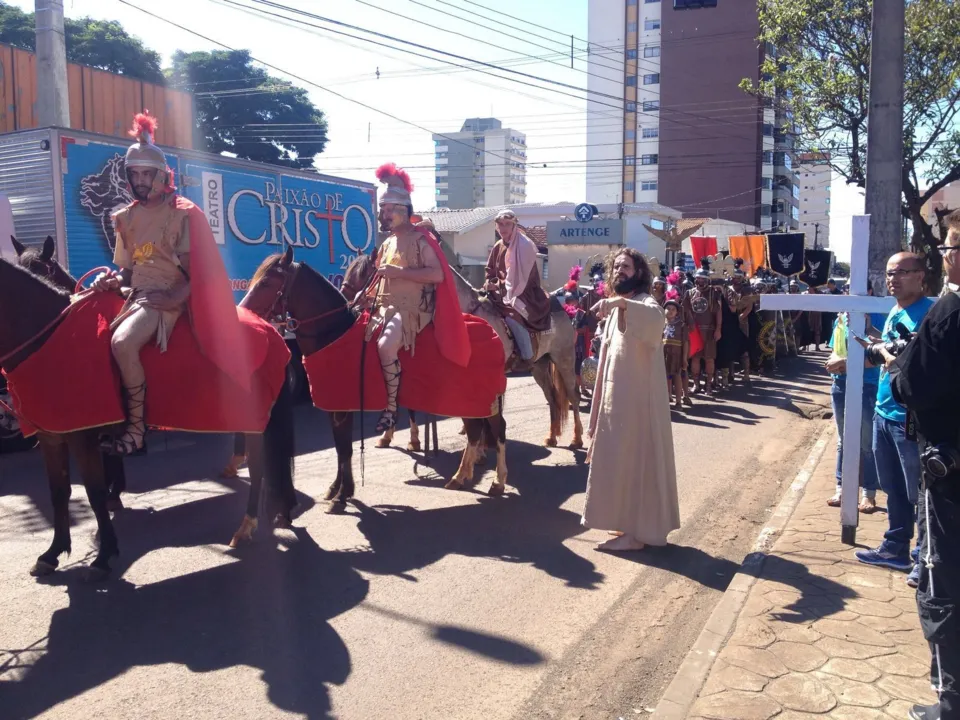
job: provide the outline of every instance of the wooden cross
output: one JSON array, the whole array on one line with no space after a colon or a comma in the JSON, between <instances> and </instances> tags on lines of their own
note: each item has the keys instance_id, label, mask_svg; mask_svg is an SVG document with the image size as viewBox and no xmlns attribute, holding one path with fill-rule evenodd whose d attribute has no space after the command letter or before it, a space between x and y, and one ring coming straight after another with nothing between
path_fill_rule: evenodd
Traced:
<instances>
[{"instance_id":1,"label":"wooden cross","mask_svg":"<svg viewBox=\"0 0 960 720\"><path fill-rule=\"evenodd\" d=\"M860 473L860 455L864 363L865 353L863 347L852 338L853 333L864 336L867 313L887 314L895 305L896 301L892 296L877 297L867 296L868 274L869 216L853 217L850 268L851 266L850 295L760 295L761 310L799 310L819 312L849 312L848 328L851 335L847 344L848 349L844 421L843 446L848 450L843 454L841 496L842 543L855 545L858 520L858 493Z\"/></svg>"}]
</instances>

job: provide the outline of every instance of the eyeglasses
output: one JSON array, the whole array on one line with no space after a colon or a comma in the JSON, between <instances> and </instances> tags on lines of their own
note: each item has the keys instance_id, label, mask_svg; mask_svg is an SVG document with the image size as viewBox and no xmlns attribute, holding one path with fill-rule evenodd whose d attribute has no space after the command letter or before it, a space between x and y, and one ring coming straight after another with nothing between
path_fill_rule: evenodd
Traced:
<instances>
[{"instance_id":1,"label":"eyeglasses","mask_svg":"<svg viewBox=\"0 0 960 720\"><path fill-rule=\"evenodd\" d=\"M888 271L884 274L888 279L892 279L905 276L906 275L918 272L923 272L922 268L916 268L912 269L899 269L892 271Z\"/></svg>"}]
</instances>

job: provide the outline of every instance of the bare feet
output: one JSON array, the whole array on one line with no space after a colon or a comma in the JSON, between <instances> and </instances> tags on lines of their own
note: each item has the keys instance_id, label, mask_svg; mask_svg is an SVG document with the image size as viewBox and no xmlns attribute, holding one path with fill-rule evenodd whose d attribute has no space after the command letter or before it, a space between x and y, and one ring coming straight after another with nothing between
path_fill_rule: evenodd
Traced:
<instances>
[{"instance_id":1,"label":"bare feet","mask_svg":"<svg viewBox=\"0 0 960 720\"><path fill-rule=\"evenodd\" d=\"M877 511L877 505L875 497L868 497L862 497L858 508L860 513L871 514Z\"/></svg>"},{"instance_id":2,"label":"bare feet","mask_svg":"<svg viewBox=\"0 0 960 720\"><path fill-rule=\"evenodd\" d=\"M636 551L644 549L645 545L633 537L628 535L620 535L597 545L597 550L618 552L621 551Z\"/></svg>"},{"instance_id":3,"label":"bare feet","mask_svg":"<svg viewBox=\"0 0 960 720\"><path fill-rule=\"evenodd\" d=\"M834 496L827 500L827 505L831 507L840 507L841 503L841 493L837 492Z\"/></svg>"}]
</instances>

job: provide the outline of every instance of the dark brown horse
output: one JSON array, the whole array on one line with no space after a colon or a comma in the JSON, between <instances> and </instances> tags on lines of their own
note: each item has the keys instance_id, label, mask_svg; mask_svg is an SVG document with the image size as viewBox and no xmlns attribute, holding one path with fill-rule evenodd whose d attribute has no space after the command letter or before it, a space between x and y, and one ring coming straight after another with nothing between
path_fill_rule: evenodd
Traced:
<instances>
[{"instance_id":1,"label":"dark brown horse","mask_svg":"<svg viewBox=\"0 0 960 720\"><path fill-rule=\"evenodd\" d=\"M11 240L18 257L17 264L35 275L45 279L62 290L72 293L77 289L78 281L60 265L56 257L55 242L51 236L47 237L41 248L26 247L11 235ZM112 512L123 508L121 496L126 490L126 481L123 457L102 451L102 459L108 492L107 507Z\"/></svg>"},{"instance_id":2,"label":"dark brown horse","mask_svg":"<svg viewBox=\"0 0 960 720\"><path fill-rule=\"evenodd\" d=\"M69 503L71 492L68 457L72 454L79 468L98 527L100 542L98 553L88 571L90 579L102 579L110 573L112 557L119 554L118 541L107 506L108 489L99 446L100 428L64 434L38 433L39 442L46 466L54 512L54 536L51 546L38 559L30 573L36 576L50 574L58 568L60 555L71 550ZM47 280L5 261L0 261L0 366L8 372L14 370L40 348L52 333L70 302L70 294ZM264 476L279 508L278 523L286 523L296 502L292 481L293 436L292 401L284 386L273 408L268 425L263 435L248 435L251 482L246 514L230 546L251 537L256 525Z\"/></svg>"},{"instance_id":3,"label":"dark brown horse","mask_svg":"<svg viewBox=\"0 0 960 720\"><path fill-rule=\"evenodd\" d=\"M325 278L305 263L294 262L293 249L289 247L284 254L271 256L259 268L241 305L264 317L285 313L293 321L298 342L304 358L342 337L353 325L357 318L346 298ZM460 468L446 486L451 489L461 488L472 479L473 466L476 461L476 449L482 442L498 451L497 479L488 491L492 495L503 495L506 478L505 449L505 424L501 411L487 419L465 420L468 442ZM355 486L352 468L353 440L353 413L330 413L338 464L337 475L325 498L340 506L354 495Z\"/></svg>"}]
</instances>

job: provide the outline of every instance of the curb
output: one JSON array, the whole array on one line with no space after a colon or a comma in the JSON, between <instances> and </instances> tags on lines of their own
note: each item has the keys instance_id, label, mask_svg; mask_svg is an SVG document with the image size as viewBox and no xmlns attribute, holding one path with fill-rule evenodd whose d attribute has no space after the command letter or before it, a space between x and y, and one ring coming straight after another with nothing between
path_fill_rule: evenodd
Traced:
<instances>
[{"instance_id":1,"label":"curb","mask_svg":"<svg viewBox=\"0 0 960 720\"><path fill-rule=\"evenodd\" d=\"M696 700L717 656L734 626L745 603L750 590L758 579L767 554L793 514L809 482L827 447L829 438L835 433L833 424L828 424L823 430L789 488L757 538L752 552L748 554L687 655L684 659L651 716L651 720L684 720Z\"/></svg>"}]
</instances>

